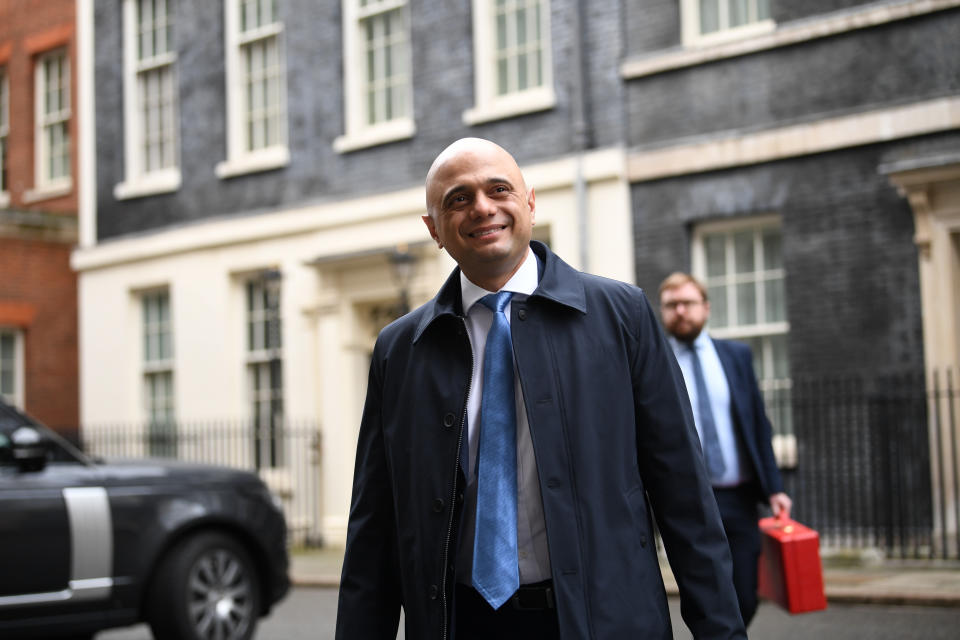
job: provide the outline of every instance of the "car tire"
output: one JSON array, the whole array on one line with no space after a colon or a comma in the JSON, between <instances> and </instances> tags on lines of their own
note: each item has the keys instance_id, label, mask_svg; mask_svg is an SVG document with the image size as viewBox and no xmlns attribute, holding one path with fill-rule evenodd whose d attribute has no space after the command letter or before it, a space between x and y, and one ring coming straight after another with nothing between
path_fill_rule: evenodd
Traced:
<instances>
[{"instance_id":1,"label":"car tire","mask_svg":"<svg viewBox=\"0 0 960 640\"><path fill-rule=\"evenodd\" d=\"M260 593L257 569L248 552L235 539L218 532L205 532L190 537L177 544L163 559L150 588L147 605L147 615L154 637L158 639L175 638L186 640L248 640L253 636L260 612Z\"/></svg>"}]
</instances>

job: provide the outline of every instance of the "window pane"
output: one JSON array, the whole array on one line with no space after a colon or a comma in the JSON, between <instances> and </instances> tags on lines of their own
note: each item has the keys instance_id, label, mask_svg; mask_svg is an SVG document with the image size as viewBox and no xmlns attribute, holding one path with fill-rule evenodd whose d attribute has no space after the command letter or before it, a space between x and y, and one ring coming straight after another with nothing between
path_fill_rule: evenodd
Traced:
<instances>
[{"instance_id":1,"label":"window pane","mask_svg":"<svg viewBox=\"0 0 960 640\"><path fill-rule=\"evenodd\" d=\"M729 19L728 26L732 28L738 26L745 24L749 22L749 0L728 0L729 14Z\"/></svg>"},{"instance_id":2,"label":"window pane","mask_svg":"<svg viewBox=\"0 0 960 640\"><path fill-rule=\"evenodd\" d=\"M708 286L708 294L711 306L710 325L717 328L729 325L727 304L726 287L722 286Z\"/></svg>"},{"instance_id":3,"label":"window pane","mask_svg":"<svg viewBox=\"0 0 960 640\"><path fill-rule=\"evenodd\" d=\"M719 0L699 0L700 33L705 34L714 32L719 30L719 13L718 4Z\"/></svg>"},{"instance_id":4,"label":"window pane","mask_svg":"<svg viewBox=\"0 0 960 640\"><path fill-rule=\"evenodd\" d=\"M407 61L407 34L404 9L400 8L383 13L372 15L362 20L361 29L365 43L365 65L364 76L366 84L366 120L368 124L374 124L405 116L407 111L406 101L408 80Z\"/></svg>"},{"instance_id":5,"label":"window pane","mask_svg":"<svg viewBox=\"0 0 960 640\"><path fill-rule=\"evenodd\" d=\"M6 136L0 136L0 192L7 191L7 151Z\"/></svg>"},{"instance_id":6,"label":"window pane","mask_svg":"<svg viewBox=\"0 0 960 640\"><path fill-rule=\"evenodd\" d=\"M754 247L754 235L753 230L735 233L733 237L734 243L736 273L741 274L752 274L755 270Z\"/></svg>"},{"instance_id":7,"label":"window pane","mask_svg":"<svg viewBox=\"0 0 960 640\"><path fill-rule=\"evenodd\" d=\"M704 248L706 257L707 277L712 278L725 275L726 271L725 246L725 238L721 235L709 235L704 237Z\"/></svg>"},{"instance_id":8,"label":"window pane","mask_svg":"<svg viewBox=\"0 0 960 640\"><path fill-rule=\"evenodd\" d=\"M515 18L516 30L516 43L518 48L522 48L527 43L527 16L526 9L522 6L517 9Z\"/></svg>"},{"instance_id":9,"label":"window pane","mask_svg":"<svg viewBox=\"0 0 960 640\"><path fill-rule=\"evenodd\" d=\"M9 128L9 91L6 70L0 67L0 192L7 191L8 187L7 168L8 164L7 153L7 139Z\"/></svg>"},{"instance_id":10,"label":"window pane","mask_svg":"<svg viewBox=\"0 0 960 640\"><path fill-rule=\"evenodd\" d=\"M769 270L780 269L783 265L782 261L781 234L779 229L771 228L763 230L762 234L764 269Z\"/></svg>"},{"instance_id":11,"label":"window pane","mask_svg":"<svg viewBox=\"0 0 960 640\"><path fill-rule=\"evenodd\" d=\"M777 322L786 320L784 282L782 278L768 280L764 283L765 289L765 308L764 310L766 322Z\"/></svg>"},{"instance_id":12,"label":"window pane","mask_svg":"<svg viewBox=\"0 0 960 640\"><path fill-rule=\"evenodd\" d=\"M756 20L759 21L769 19L770 15L769 10L769 0L755 0L756 6Z\"/></svg>"},{"instance_id":13,"label":"window pane","mask_svg":"<svg viewBox=\"0 0 960 640\"><path fill-rule=\"evenodd\" d=\"M752 282L736 284L737 316L736 321L737 325L754 324L757 322L756 290L756 285Z\"/></svg>"},{"instance_id":14,"label":"window pane","mask_svg":"<svg viewBox=\"0 0 960 640\"><path fill-rule=\"evenodd\" d=\"M494 56L497 95L503 95L541 85L544 77L543 26L544 13L541 0L518 0L514 2L498 3L494 13L495 48Z\"/></svg>"},{"instance_id":15,"label":"window pane","mask_svg":"<svg viewBox=\"0 0 960 640\"><path fill-rule=\"evenodd\" d=\"M787 334L773 335L768 338L770 342L773 366L772 378L779 379L789 378L789 357L787 345Z\"/></svg>"},{"instance_id":16,"label":"window pane","mask_svg":"<svg viewBox=\"0 0 960 640\"><path fill-rule=\"evenodd\" d=\"M764 370L763 345L764 339L759 337L747 337L740 340L749 346L751 350L753 366L757 379L762 379L765 377Z\"/></svg>"}]
</instances>

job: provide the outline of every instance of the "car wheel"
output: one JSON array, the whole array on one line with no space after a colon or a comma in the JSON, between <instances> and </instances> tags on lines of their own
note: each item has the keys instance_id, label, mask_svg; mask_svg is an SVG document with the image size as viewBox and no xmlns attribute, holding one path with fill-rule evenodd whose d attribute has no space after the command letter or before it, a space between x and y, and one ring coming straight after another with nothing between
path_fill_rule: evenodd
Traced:
<instances>
[{"instance_id":1,"label":"car wheel","mask_svg":"<svg viewBox=\"0 0 960 640\"><path fill-rule=\"evenodd\" d=\"M149 623L156 638L176 638L186 640L249 640L254 633L260 610L260 598L258 578L255 566L246 550L234 539L219 533L209 532L193 536L181 542L164 558L152 584L147 605Z\"/></svg>"}]
</instances>

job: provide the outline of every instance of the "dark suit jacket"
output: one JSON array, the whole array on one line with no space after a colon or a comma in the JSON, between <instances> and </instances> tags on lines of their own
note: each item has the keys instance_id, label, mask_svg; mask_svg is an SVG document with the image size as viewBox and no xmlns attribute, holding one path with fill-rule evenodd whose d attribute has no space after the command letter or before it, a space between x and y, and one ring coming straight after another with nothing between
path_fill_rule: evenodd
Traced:
<instances>
[{"instance_id":1,"label":"dark suit jacket","mask_svg":"<svg viewBox=\"0 0 960 640\"><path fill-rule=\"evenodd\" d=\"M519 382L522 386L540 479L561 638L638 638L667 640L673 636L648 506L652 507L680 590L682 614L695 637L701 640L738 640L746 638L733 585L730 552L700 450L682 374L643 293L637 287L577 272L538 241L531 244L544 267L537 291L511 306L511 331ZM464 324L458 269L454 271L435 299L384 328L375 346L358 442L353 495L340 591L336 638L346 640L395 638L402 604L408 638L447 639L455 607L456 559L465 481L460 459L473 357Z\"/></svg>"},{"instance_id":2,"label":"dark suit jacket","mask_svg":"<svg viewBox=\"0 0 960 640\"><path fill-rule=\"evenodd\" d=\"M762 396L758 386L753 367L751 350L746 344L732 341L712 339L727 379L730 392L733 421L752 465L760 493L757 497L758 501L766 503L770 495L783 491L783 486L772 448L772 429L765 412Z\"/></svg>"}]
</instances>

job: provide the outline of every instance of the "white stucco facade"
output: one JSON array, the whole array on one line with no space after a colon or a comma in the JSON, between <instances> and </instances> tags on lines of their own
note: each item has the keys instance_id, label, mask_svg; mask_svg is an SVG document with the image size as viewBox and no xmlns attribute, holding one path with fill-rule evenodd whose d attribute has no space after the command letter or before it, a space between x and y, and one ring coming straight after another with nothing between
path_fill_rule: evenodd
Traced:
<instances>
[{"instance_id":1,"label":"white stucco facade","mask_svg":"<svg viewBox=\"0 0 960 640\"><path fill-rule=\"evenodd\" d=\"M422 186L384 195L200 223L81 247L72 259L79 276L81 377L81 420L85 429L110 424L136 425L144 423L141 293L160 287L168 289L171 319L175 416L182 423L242 420L250 414L245 363L245 277L273 268L282 273L281 298L284 417L289 420L316 423L321 431L320 478L319 507L323 540L336 544L345 540L357 432L361 415L370 352L383 319L382 309L397 301L398 290L387 255L401 245L418 258L409 288L413 307L431 298L455 264L433 244L420 218L425 213ZM635 280L625 151L615 148L523 168L529 186L536 188L536 237L546 240L566 260L578 268L584 255L591 272L627 281ZM275 482L295 485L297 480L274 475Z\"/></svg>"}]
</instances>

